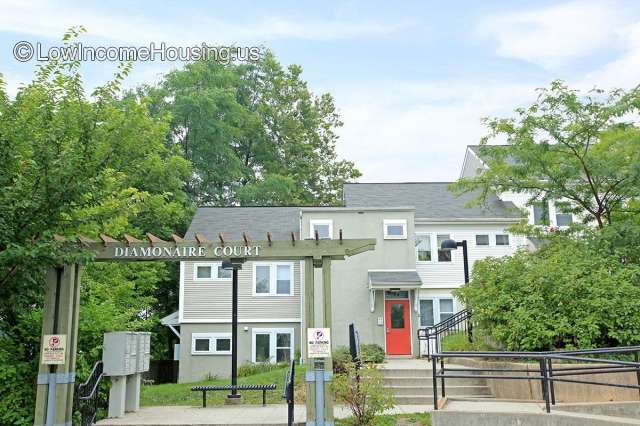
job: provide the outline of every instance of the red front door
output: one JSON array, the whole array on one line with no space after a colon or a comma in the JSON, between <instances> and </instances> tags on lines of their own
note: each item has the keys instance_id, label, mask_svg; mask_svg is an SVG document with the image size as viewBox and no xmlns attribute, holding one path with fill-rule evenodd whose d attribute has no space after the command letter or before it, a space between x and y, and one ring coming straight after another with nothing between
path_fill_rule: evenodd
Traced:
<instances>
[{"instance_id":1,"label":"red front door","mask_svg":"<svg viewBox=\"0 0 640 426\"><path fill-rule=\"evenodd\" d=\"M390 355L411 355L411 348L410 311L410 305L409 300L393 300L385 300L386 347L386 352Z\"/></svg>"}]
</instances>

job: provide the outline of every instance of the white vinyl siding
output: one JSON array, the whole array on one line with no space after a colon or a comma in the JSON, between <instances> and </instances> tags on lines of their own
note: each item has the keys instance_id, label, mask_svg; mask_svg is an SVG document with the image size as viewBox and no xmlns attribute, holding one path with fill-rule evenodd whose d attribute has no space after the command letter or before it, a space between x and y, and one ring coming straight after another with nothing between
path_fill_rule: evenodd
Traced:
<instances>
[{"instance_id":1,"label":"white vinyl siding","mask_svg":"<svg viewBox=\"0 0 640 426\"><path fill-rule=\"evenodd\" d=\"M258 297L254 296L253 262L247 261L238 272L239 283L238 296L239 320L243 321L250 319L260 320L285 319L289 322L299 321L301 317L300 282L300 262L285 262L293 267L291 289L292 297ZM231 281L194 280L194 262L184 262L184 271L182 297L182 316L181 321L190 322L231 322Z\"/></svg>"},{"instance_id":2,"label":"white vinyl siding","mask_svg":"<svg viewBox=\"0 0 640 426\"><path fill-rule=\"evenodd\" d=\"M415 228L416 240L416 269L422 280L424 289L435 288L456 288L464 283L463 257L461 247L451 251L451 262L439 262L437 259L435 235L448 235L455 241L467 240L470 272L473 270L473 265L476 260L488 257L499 257L513 254L521 246L527 244L523 236L509 235L509 245L495 245L496 235L507 234L505 230L509 224L417 224ZM431 261L420 261L418 257L420 244L420 237L429 234L431 251ZM476 235L488 235L490 243L489 245L476 245Z\"/></svg>"}]
</instances>

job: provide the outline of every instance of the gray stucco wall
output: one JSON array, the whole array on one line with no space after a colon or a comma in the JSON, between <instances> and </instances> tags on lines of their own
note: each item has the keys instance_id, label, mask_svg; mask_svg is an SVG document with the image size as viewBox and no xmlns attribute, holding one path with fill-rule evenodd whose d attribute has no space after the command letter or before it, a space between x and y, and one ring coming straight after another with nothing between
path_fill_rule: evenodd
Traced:
<instances>
[{"instance_id":1,"label":"gray stucco wall","mask_svg":"<svg viewBox=\"0 0 640 426\"><path fill-rule=\"evenodd\" d=\"M181 338L180 346L179 383L188 383L207 379L211 377L225 378L230 377L231 367L231 355L192 355L192 333L231 333L231 324L182 324L180 332ZM294 332L294 353L300 349L300 324L296 323L239 323L238 332L238 366L252 362L252 333L254 328L292 328Z\"/></svg>"},{"instance_id":2,"label":"gray stucco wall","mask_svg":"<svg viewBox=\"0 0 640 426\"><path fill-rule=\"evenodd\" d=\"M309 236L310 219L333 219L334 238L338 237L339 228L343 230L343 238L377 238L376 249L339 261L332 262L332 343L333 347L348 345L348 325L353 322L359 330L361 343L375 343L385 348L385 328L377 323L378 317L384 317L384 295L382 291L376 291L375 312L370 311L370 301L367 270L384 269L415 269L414 238L414 209L374 210L361 209L323 210L303 209L302 228L302 237ZM385 219L403 219L407 221L407 239L399 240L384 240L383 224ZM414 309L414 292L410 290L413 356L418 354L417 334L418 318ZM315 279L316 287L316 294L321 294L321 269L316 269ZM316 297L316 313L321 313L320 297Z\"/></svg>"}]
</instances>

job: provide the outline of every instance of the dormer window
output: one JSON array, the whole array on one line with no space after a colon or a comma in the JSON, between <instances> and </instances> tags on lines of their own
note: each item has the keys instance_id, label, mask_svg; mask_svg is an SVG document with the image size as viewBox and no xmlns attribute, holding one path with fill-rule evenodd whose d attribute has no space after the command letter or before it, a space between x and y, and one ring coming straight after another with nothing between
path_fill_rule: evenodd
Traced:
<instances>
[{"instance_id":1,"label":"dormer window","mask_svg":"<svg viewBox=\"0 0 640 426\"><path fill-rule=\"evenodd\" d=\"M407 220L384 220L384 239L407 239Z\"/></svg>"},{"instance_id":2,"label":"dormer window","mask_svg":"<svg viewBox=\"0 0 640 426\"><path fill-rule=\"evenodd\" d=\"M333 220L310 220L310 238L314 239L317 230L319 240L320 239L332 239L333 233Z\"/></svg>"}]
</instances>

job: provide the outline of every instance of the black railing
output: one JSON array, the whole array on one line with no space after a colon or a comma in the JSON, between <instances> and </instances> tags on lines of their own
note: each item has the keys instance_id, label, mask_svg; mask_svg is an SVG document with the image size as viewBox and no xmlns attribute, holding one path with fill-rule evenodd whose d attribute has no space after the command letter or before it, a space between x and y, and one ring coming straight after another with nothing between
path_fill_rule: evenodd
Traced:
<instances>
[{"instance_id":1,"label":"black railing","mask_svg":"<svg viewBox=\"0 0 640 426\"><path fill-rule=\"evenodd\" d=\"M295 384L295 360L291 360L289 370L285 374L283 389L283 398L287 401L288 426L292 426L294 423Z\"/></svg>"},{"instance_id":2,"label":"black railing","mask_svg":"<svg viewBox=\"0 0 640 426\"><path fill-rule=\"evenodd\" d=\"M438 410L438 379L440 379L440 390L442 399L446 396L445 388L446 379L479 378L490 380L532 380L540 382L542 396L548 414L556 402L555 391L555 383L570 383L633 389L637 389L640 396L640 346L626 347L563 351L541 352L444 352L431 354L432 363L433 397L434 409ZM525 361L536 361L538 366L535 370L524 368L445 367L445 358L506 359ZM574 376L593 376L601 374L635 372L637 384L633 385L628 383L606 382L589 379L581 380ZM622 355L633 354L634 362L616 359L596 358L587 357L595 355ZM589 364L595 363L599 365L576 365L577 362ZM438 369L438 360L441 365Z\"/></svg>"},{"instance_id":3,"label":"black railing","mask_svg":"<svg viewBox=\"0 0 640 426\"><path fill-rule=\"evenodd\" d=\"M81 413L81 426L89 426L95 424L98 419L99 409L106 409L106 402L107 398L102 395L101 390L101 386L103 375L103 361L98 361L94 366L87 380L83 383L78 385L76 391L76 409Z\"/></svg>"},{"instance_id":4,"label":"black railing","mask_svg":"<svg viewBox=\"0 0 640 426\"><path fill-rule=\"evenodd\" d=\"M441 338L454 334L462 333L466 334L470 342L472 338L472 332L473 326L471 320L471 312L465 309L447 318L439 323L432 326L418 329L418 337L420 349L420 356L425 356L431 359L431 354L441 352Z\"/></svg>"}]
</instances>

